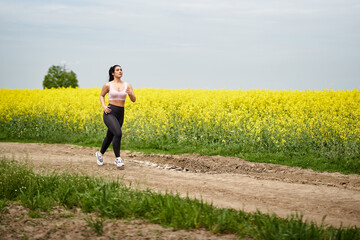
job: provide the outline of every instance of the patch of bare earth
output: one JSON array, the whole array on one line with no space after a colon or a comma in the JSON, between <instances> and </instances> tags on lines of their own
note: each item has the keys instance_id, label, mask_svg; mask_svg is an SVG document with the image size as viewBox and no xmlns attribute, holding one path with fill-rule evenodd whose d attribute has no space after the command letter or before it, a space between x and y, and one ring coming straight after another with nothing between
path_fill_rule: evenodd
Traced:
<instances>
[{"instance_id":1,"label":"patch of bare earth","mask_svg":"<svg viewBox=\"0 0 360 240\"><path fill-rule=\"evenodd\" d=\"M219 207L233 208L252 212L258 210L264 213L275 213L282 217L297 213L303 214L306 219L320 224L324 216L326 216L325 223L335 226L360 226L360 176L355 174L345 175L338 173L321 173L310 170L273 164L247 162L236 157L205 156L194 154L174 155L145 154L123 151L121 154L126 166L124 170L120 170L113 164L114 156L110 151L105 154L104 165L100 167L96 164L95 153L98 149L71 145L28 143L5 143L0 143L0 155L12 159L27 161L34 166L34 171L46 171L73 172L116 179L123 178L126 183L141 189L149 188L155 191L168 191L176 192L183 196L189 195L194 198L201 198Z\"/></svg>"},{"instance_id":2,"label":"patch of bare earth","mask_svg":"<svg viewBox=\"0 0 360 240\"><path fill-rule=\"evenodd\" d=\"M0 213L0 239L45 239L62 240L67 239L71 240L76 239L113 239L136 240L163 239L186 239L213 240L222 239L229 240L238 239L233 235L215 235L201 229L190 231L180 230L176 230L172 228L165 228L156 224L152 224L142 220L128 220L102 219L94 214L84 213L78 209L72 210L67 210L60 208L55 208L49 213L41 213L42 217L34 218L29 217L29 210L20 205L11 205L6 213ZM102 228L103 232L98 231L93 225L89 224L89 221L95 222L98 221L103 223Z\"/></svg>"}]
</instances>

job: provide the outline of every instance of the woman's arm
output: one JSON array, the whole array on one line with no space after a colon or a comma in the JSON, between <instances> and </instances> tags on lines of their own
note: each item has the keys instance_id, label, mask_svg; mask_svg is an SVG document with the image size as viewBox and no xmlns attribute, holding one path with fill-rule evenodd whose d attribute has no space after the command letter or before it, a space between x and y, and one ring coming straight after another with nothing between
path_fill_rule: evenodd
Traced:
<instances>
[{"instance_id":1,"label":"woman's arm","mask_svg":"<svg viewBox=\"0 0 360 240\"><path fill-rule=\"evenodd\" d=\"M135 95L132 87L131 84L128 83L128 88L127 86L126 93L128 94L131 101L134 102L136 101L136 97Z\"/></svg>"},{"instance_id":2,"label":"woman's arm","mask_svg":"<svg viewBox=\"0 0 360 240\"><path fill-rule=\"evenodd\" d=\"M104 112L109 113L107 112L108 110L112 111L106 106L105 101L105 96L109 91L109 84L107 83L103 85L100 95L100 102L102 106L102 107L104 110Z\"/></svg>"}]
</instances>

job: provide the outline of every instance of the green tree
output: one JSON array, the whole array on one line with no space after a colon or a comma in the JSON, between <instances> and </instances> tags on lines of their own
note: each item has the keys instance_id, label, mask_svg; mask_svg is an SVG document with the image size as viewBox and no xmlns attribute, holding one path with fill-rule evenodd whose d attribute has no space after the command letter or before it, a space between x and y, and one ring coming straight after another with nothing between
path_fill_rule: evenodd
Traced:
<instances>
[{"instance_id":1,"label":"green tree","mask_svg":"<svg viewBox=\"0 0 360 240\"><path fill-rule=\"evenodd\" d=\"M49 68L47 75L45 75L43 82L43 88L49 88L70 87L78 87L78 81L76 75L73 71L67 72L65 66L66 65L61 66L57 66L53 65Z\"/></svg>"}]
</instances>

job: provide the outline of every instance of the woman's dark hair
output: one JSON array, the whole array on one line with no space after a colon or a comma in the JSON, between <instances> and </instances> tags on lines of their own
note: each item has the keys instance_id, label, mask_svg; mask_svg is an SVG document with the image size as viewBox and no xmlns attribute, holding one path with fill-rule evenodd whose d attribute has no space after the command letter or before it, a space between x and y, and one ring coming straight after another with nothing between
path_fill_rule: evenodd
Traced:
<instances>
[{"instance_id":1,"label":"woman's dark hair","mask_svg":"<svg viewBox=\"0 0 360 240\"><path fill-rule=\"evenodd\" d=\"M115 69L117 66L122 67L119 65L115 65L111 67L110 66L109 73L109 82L113 80L114 78L113 74L115 70Z\"/></svg>"}]
</instances>

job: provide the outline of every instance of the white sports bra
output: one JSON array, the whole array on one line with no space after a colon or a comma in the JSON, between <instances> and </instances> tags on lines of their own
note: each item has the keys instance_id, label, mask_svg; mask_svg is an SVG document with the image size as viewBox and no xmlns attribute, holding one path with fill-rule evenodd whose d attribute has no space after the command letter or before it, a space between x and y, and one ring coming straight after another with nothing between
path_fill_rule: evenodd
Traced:
<instances>
[{"instance_id":1,"label":"white sports bra","mask_svg":"<svg viewBox=\"0 0 360 240\"><path fill-rule=\"evenodd\" d=\"M112 87L112 82L110 82L110 88L108 94L109 100L121 100L125 101L127 95L126 91L127 87L127 83L125 81L124 85L125 84L124 90L120 92L116 90L113 88Z\"/></svg>"}]
</instances>

